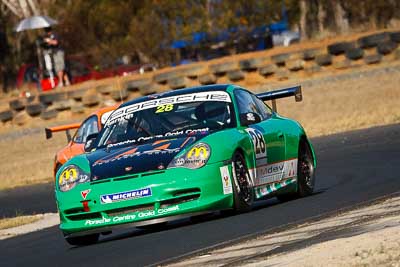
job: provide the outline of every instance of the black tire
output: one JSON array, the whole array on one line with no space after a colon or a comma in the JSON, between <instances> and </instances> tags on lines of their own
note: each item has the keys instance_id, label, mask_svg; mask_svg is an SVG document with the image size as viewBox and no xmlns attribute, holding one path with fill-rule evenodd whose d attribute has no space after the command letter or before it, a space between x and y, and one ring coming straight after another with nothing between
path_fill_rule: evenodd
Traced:
<instances>
[{"instance_id":1,"label":"black tire","mask_svg":"<svg viewBox=\"0 0 400 267\"><path fill-rule=\"evenodd\" d=\"M199 76L199 83L203 85L207 85L214 84L217 82L217 77L213 74L209 74L211 73L207 74L206 74Z\"/></svg>"},{"instance_id":2,"label":"black tire","mask_svg":"<svg viewBox=\"0 0 400 267\"><path fill-rule=\"evenodd\" d=\"M185 88L187 85L189 81L188 78L181 76L183 77L176 77L169 80L168 81L168 86L172 89L178 89Z\"/></svg>"},{"instance_id":3,"label":"black tire","mask_svg":"<svg viewBox=\"0 0 400 267\"><path fill-rule=\"evenodd\" d=\"M19 99L14 99L9 102L9 105L12 110L19 111L23 110L25 107L25 103Z\"/></svg>"},{"instance_id":4,"label":"black tire","mask_svg":"<svg viewBox=\"0 0 400 267\"><path fill-rule=\"evenodd\" d=\"M66 100L68 97L67 92L63 91L64 92L58 92L44 93L40 95L39 96L39 101L44 104L47 105L51 104L56 101Z\"/></svg>"},{"instance_id":5,"label":"black tire","mask_svg":"<svg viewBox=\"0 0 400 267\"><path fill-rule=\"evenodd\" d=\"M327 66L332 64L332 56L329 54L324 54L316 56L315 60L318 65L321 66Z\"/></svg>"},{"instance_id":6,"label":"black tire","mask_svg":"<svg viewBox=\"0 0 400 267\"><path fill-rule=\"evenodd\" d=\"M398 32L394 32L390 33L390 37L391 41L398 43L400 43L400 31L396 31Z\"/></svg>"},{"instance_id":7,"label":"black tire","mask_svg":"<svg viewBox=\"0 0 400 267\"><path fill-rule=\"evenodd\" d=\"M220 63L208 66L211 72L212 73L219 76L223 76L226 73L230 71L237 70L238 68L238 62L227 62L223 63Z\"/></svg>"},{"instance_id":8,"label":"black tire","mask_svg":"<svg viewBox=\"0 0 400 267\"><path fill-rule=\"evenodd\" d=\"M276 65L274 64L269 64L265 66L260 68L259 70L259 74L266 77L271 75L275 73L278 69Z\"/></svg>"},{"instance_id":9,"label":"black tire","mask_svg":"<svg viewBox=\"0 0 400 267\"><path fill-rule=\"evenodd\" d=\"M334 43L330 45L327 47L328 49L329 54L334 55L339 55L345 53L347 50L355 48L355 43L353 42L337 42L339 43Z\"/></svg>"},{"instance_id":10,"label":"black tire","mask_svg":"<svg viewBox=\"0 0 400 267\"><path fill-rule=\"evenodd\" d=\"M45 120L49 120L57 117L58 113L59 112L55 109L49 109L51 110L46 110L42 112L40 116L41 118L41 119Z\"/></svg>"},{"instance_id":11,"label":"black tire","mask_svg":"<svg viewBox=\"0 0 400 267\"><path fill-rule=\"evenodd\" d=\"M234 202L233 206L234 210L239 213L248 211L251 209L254 198L254 192L252 183L247 166L245 160L243 156L240 152L235 152L232 159L232 163L233 169L232 168L233 178L233 184L232 182Z\"/></svg>"},{"instance_id":12,"label":"black tire","mask_svg":"<svg viewBox=\"0 0 400 267\"><path fill-rule=\"evenodd\" d=\"M227 74L228 79L234 82L242 80L246 77L245 76L243 72L239 70L235 70L233 71L229 71Z\"/></svg>"},{"instance_id":13,"label":"black tire","mask_svg":"<svg viewBox=\"0 0 400 267\"><path fill-rule=\"evenodd\" d=\"M195 79L200 75L205 73L206 69L207 68L203 65L192 65L194 66L189 66L182 70L183 74L187 77L191 79Z\"/></svg>"},{"instance_id":14,"label":"black tire","mask_svg":"<svg viewBox=\"0 0 400 267\"><path fill-rule=\"evenodd\" d=\"M13 112L11 110L8 110L0 112L0 119L2 122L6 122L12 120L13 118Z\"/></svg>"},{"instance_id":15,"label":"black tire","mask_svg":"<svg viewBox=\"0 0 400 267\"><path fill-rule=\"evenodd\" d=\"M85 246L97 243L99 239L100 234L93 234L85 236L69 237L65 237L66 242L73 246Z\"/></svg>"},{"instance_id":16,"label":"black tire","mask_svg":"<svg viewBox=\"0 0 400 267\"><path fill-rule=\"evenodd\" d=\"M290 60L286 62L286 66L288 70L295 72L304 69L305 63L304 61L299 59L294 59L296 60Z\"/></svg>"},{"instance_id":17,"label":"black tire","mask_svg":"<svg viewBox=\"0 0 400 267\"><path fill-rule=\"evenodd\" d=\"M126 90L134 92L134 91L138 91L140 87L148 85L150 85L152 81L151 80L150 78L145 78L141 79L138 79L128 80L124 82L124 85L123 85Z\"/></svg>"},{"instance_id":18,"label":"black tire","mask_svg":"<svg viewBox=\"0 0 400 267\"><path fill-rule=\"evenodd\" d=\"M291 54L287 53L283 53L285 54L279 54L271 56L271 60L277 65L280 66L284 66L286 61L289 59Z\"/></svg>"},{"instance_id":19,"label":"black tire","mask_svg":"<svg viewBox=\"0 0 400 267\"><path fill-rule=\"evenodd\" d=\"M96 91L101 94L106 95L107 95L113 92L114 90L115 92L115 88L114 84L102 84L104 85L100 85L96 87Z\"/></svg>"},{"instance_id":20,"label":"black tire","mask_svg":"<svg viewBox=\"0 0 400 267\"><path fill-rule=\"evenodd\" d=\"M315 59L317 55L321 53L321 50L319 49L308 49L303 51L303 59L307 61L313 60Z\"/></svg>"},{"instance_id":21,"label":"black tire","mask_svg":"<svg viewBox=\"0 0 400 267\"><path fill-rule=\"evenodd\" d=\"M126 89L120 89L122 90L117 90L111 91L111 96L115 101L119 101L123 102L122 101L127 99L128 97L128 93Z\"/></svg>"},{"instance_id":22,"label":"black tire","mask_svg":"<svg viewBox=\"0 0 400 267\"><path fill-rule=\"evenodd\" d=\"M397 48L398 44L396 42L390 41L387 41L379 43L377 47L377 51L379 54L386 55L390 53Z\"/></svg>"},{"instance_id":23,"label":"black tire","mask_svg":"<svg viewBox=\"0 0 400 267\"><path fill-rule=\"evenodd\" d=\"M157 83L162 84L166 84L168 80L169 80L182 75L180 71L179 70L175 70L173 71L172 71L156 74L153 76L153 80Z\"/></svg>"},{"instance_id":24,"label":"black tire","mask_svg":"<svg viewBox=\"0 0 400 267\"><path fill-rule=\"evenodd\" d=\"M297 172L298 182L298 186L297 193L298 197L304 197L312 194L314 190L315 180L315 174L314 161L312 153L309 145L306 141L302 140L299 145L298 160L298 168Z\"/></svg>"},{"instance_id":25,"label":"black tire","mask_svg":"<svg viewBox=\"0 0 400 267\"><path fill-rule=\"evenodd\" d=\"M89 89L90 88L82 88L84 89L79 89L71 91L68 92L68 96L69 100L71 98L78 101L81 101L83 97Z\"/></svg>"},{"instance_id":26,"label":"black tire","mask_svg":"<svg viewBox=\"0 0 400 267\"><path fill-rule=\"evenodd\" d=\"M88 94L90 95L85 95L82 99L82 103L86 106L90 107L95 106L99 104L101 99L100 98L97 94Z\"/></svg>"},{"instance_id":27,"label":"black tire","mask_svg":"<svg viewBox=\"0 0 400 267\"><path fill-rule=\"evenodd\" d=\"M362 58L364 54L364 50L361 48L354 48L347 50L345 54L347 58L353 60L357 60Z\"/></svg>"},{"instance_id":28,"label":"black tire","mask_svg":"<svg viewBox=\"0 0 400 267\"><path fill-rule=\"evenodd\" d=\"M32 104L28 104L26 107L26 111L29 115L33 117L36 116L40 115L44 109L44 106L40 103L34 103Z\"/></svg>"},{"instance_id":29,"label":"black tire","mask_svg":"<svg viewBox=\"0 0 400 267\"><path fill-rule=\"evenodd\" d=\"M265 57L260 57L258 58L254 58L242 60L239 62L239 66L241 70L248 71L254 71L263 65L267 58Z\"/></svg>"},{"instance_id":30,"label":"black tire","mask_svg":"<svg viewBox=\"0 0 400 267\"><path fill-rule=\"evenodd\" d=\"M375 55L368 55L364 57L364 62L367 64L376 64L380 62L382 58L382 55L378 54L373 54Z\"/></svg>"},{"instance_id":31,"label":"black tire","mask_svg":"<svg viewBox=\"0 0 400 267\"><path fill-rule=\"evenodd\" d=\"M143 95L148 95L156 93L161 89L160 85L152 83L151 84L147 84L139 87L139 92Z\"/></svg>"},{"instance_id":32,"label":"black tire","mask_svg":"<svg viewBox=\"0 0 400 267\"><path fill-rule=\"evenodd\" d=\"M373 47L377 46L380 42L386 41L390 39L390 37L389 33L385 32L381 33L379 33L366 36L362 37L358 39L358 42L361 48L366 48Z\"/></svg>"}]
</instances>

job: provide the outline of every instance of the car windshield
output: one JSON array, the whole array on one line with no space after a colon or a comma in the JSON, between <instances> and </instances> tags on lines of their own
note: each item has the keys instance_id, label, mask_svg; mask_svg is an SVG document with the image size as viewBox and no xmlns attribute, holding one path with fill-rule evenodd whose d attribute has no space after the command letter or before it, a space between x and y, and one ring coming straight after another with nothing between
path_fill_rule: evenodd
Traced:
<instances>
[{"instance_id":1,"label":"car windshield","mask_svg":"<svg viewBox=\"0 0 400 267\"><path fill-rule=\"evenodd\" d=\"M127 144L141 143L156 139L165 138L172 138L200 134L204 134L220 130L227 128L234 127L235 123L233 115L233 108L230 97L226 92L220 91L211 91L166 97L158 97L153 100L149 100L122 107L111 114L107 121L99 139L98 147L111 146L117 146Z\"/></svg>"}]
</instances>

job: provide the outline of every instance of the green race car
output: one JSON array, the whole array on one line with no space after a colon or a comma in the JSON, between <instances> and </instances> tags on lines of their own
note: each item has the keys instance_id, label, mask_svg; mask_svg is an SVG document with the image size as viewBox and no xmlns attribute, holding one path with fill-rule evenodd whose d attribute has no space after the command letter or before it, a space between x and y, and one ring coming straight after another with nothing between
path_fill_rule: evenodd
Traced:
<instances>
[{"instance_id":1,"label":"green race car","mask_svg":"<svg viewBox=\"0 0 400 267\"><path fill-rule=\"evenodd\" d=\"M61 222L60 227L67 242L73 245L82 245L96 242L101 234L109 233L114 227L129 226L145 226L221 210L248 211L256 201L276 196L282 200L309 195L314 191L316 159L312 146L300 124L293 120L282 117L263 102L271 99L274 107L276 98L295 96L296 100L301 100L300 86L256 95L238 86L232 85L211 85L184 89L146 96L124 103L110 115L103 129L99 134L88 137L85 147L86 153L73 158L63 165L57 173L55 186L56 198Z\"/></svg>"}]
</instances>

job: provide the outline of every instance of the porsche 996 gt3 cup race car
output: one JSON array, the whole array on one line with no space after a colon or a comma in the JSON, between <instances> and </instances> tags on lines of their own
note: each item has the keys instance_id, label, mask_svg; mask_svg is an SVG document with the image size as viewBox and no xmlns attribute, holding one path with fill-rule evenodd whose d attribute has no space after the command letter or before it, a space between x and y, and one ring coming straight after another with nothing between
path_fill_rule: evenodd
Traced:
<instances>
[{"instance_id":1,"label":"porsche 996 gt3 cup race car","mask_svg":"<svg viewBox=\"0 0 400 267\"><path fill-rule=\"evenodd\" d=\"M302 127L298 122L281 116L263 102L271 99L274 105L277 98L294 96L297 101L301 100L301 87L296 87L257 94L235 85L210 85L177 90L143 97L124 103L111 114L100 133L88 136L85 146L86 153L73 157L60 168L56 175L56 198L61 222L60 227L67 242L73 245L83 245L97 242L100 234L110 232L114 227L129 226L144 226L221 210L231 210L241 212L250 210L254 202L275 196L282 200L306 196L314 191L316 160L313 148Z\"/></svg>"}]
</instances>

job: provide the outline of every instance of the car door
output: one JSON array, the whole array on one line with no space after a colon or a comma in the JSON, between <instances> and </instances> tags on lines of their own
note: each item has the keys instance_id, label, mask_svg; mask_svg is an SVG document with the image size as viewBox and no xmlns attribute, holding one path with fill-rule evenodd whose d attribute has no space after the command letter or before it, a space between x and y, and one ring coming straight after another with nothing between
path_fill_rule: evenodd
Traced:
<instances>
[{"instance_id":1,"label":"car door","mask_svg":"<svg viewBox=\"0 0 400 267\"><path fill-rule=\"evenodd\" d=\"M285 155L285 136L280 126L281 122L273 114L270 108L269 108L259 99L254 95L247 91L240 89L238 89L234 92L238 108L239 114L245 114L250 112L258 114L261 120L260 122L247 126L245 130L249 135L254 147L256 169L254 175L254 185L255 187L269 184L281 180L283 176Z\"/></svg>"}]
</instances>

